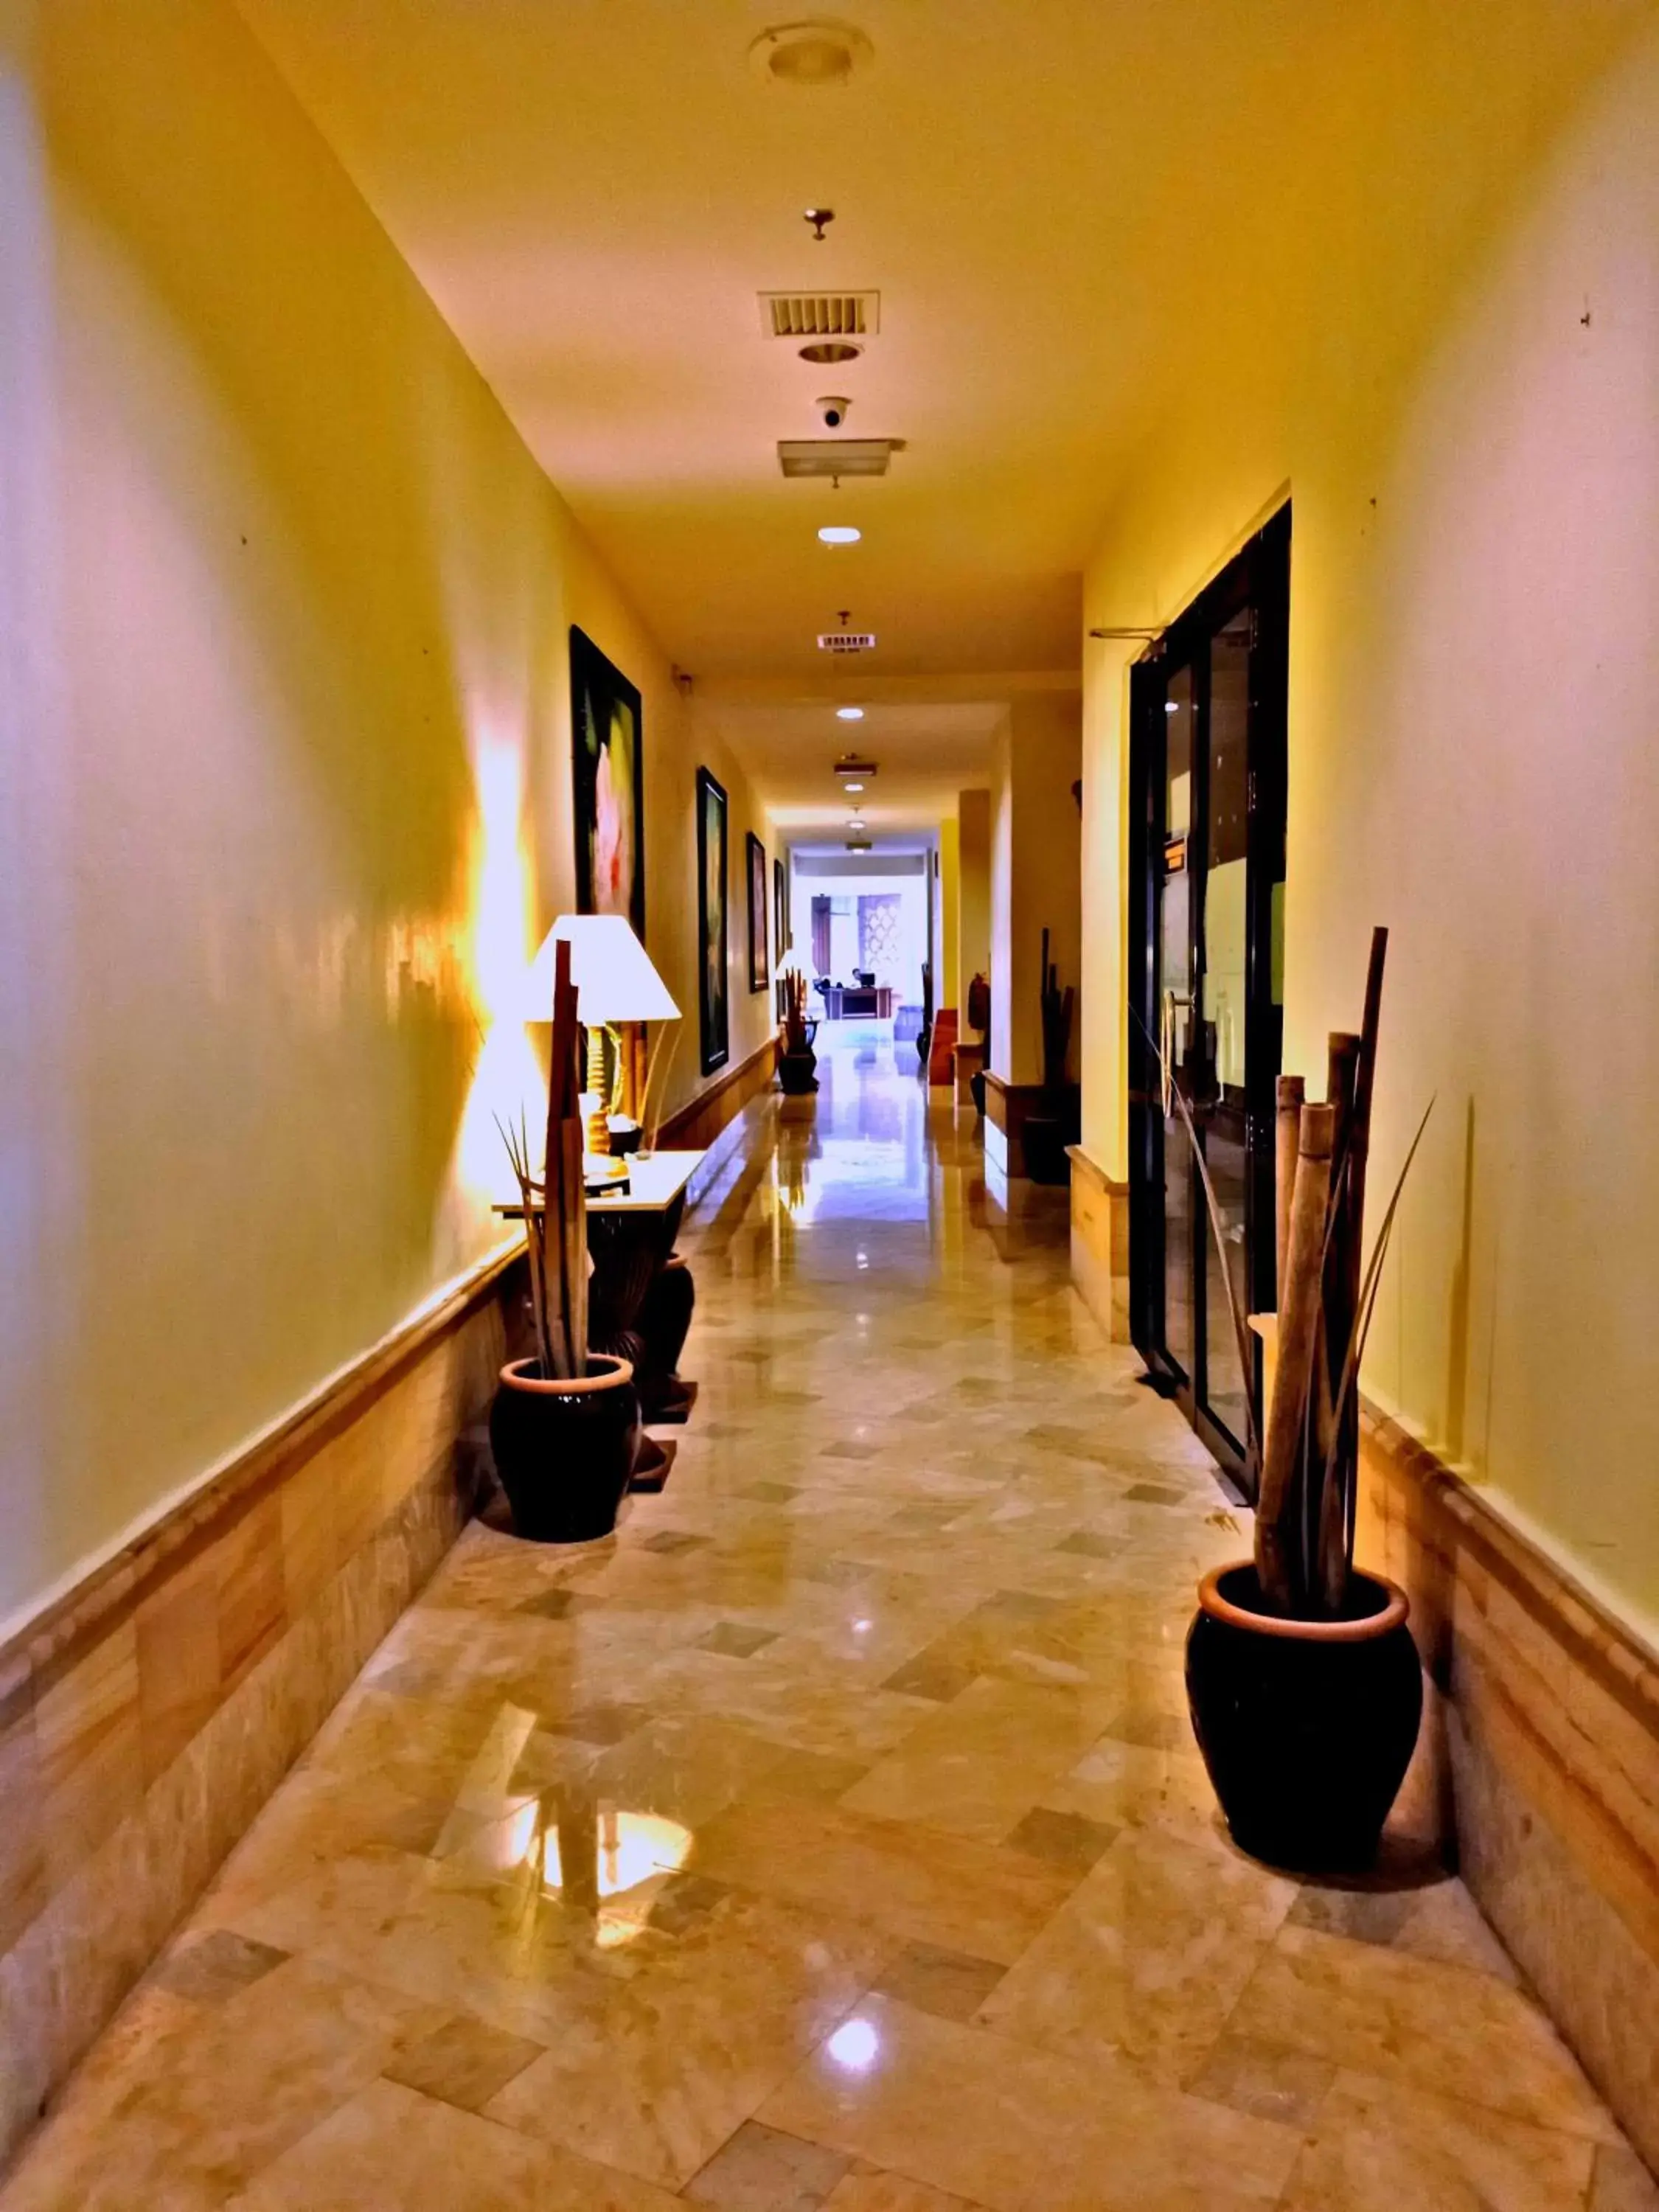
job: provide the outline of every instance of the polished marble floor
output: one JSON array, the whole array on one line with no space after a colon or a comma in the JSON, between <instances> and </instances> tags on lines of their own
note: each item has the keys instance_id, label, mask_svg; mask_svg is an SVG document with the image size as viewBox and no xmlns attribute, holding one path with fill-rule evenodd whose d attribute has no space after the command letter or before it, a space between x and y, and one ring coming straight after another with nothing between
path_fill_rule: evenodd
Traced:
<instances>
[{"instance_id":1,"label":"polished marble floor","mask_svg":"<svg viewBox=\"0 0 1659 2212\"><path fill-rule=\"evenodd\" d=\"M1180 1650L1194 1578L1245 1539L1191 1436L1092 1325L1067 1285L1063 1213L1006 1219L987 1205L975 1143L916 1084L913 1048L871 1032L836 1053L810 1121L761 1106L687 1232L700 1303L687 1363L702 1393L666 1492L633 1502L614 1540L561 1554L476 1524L387 1642L66 2092L0 2195L0 2212L235 2207L241 2212L641 2212L681 2201L738 2212L1230 2212L1275 2204L1294 2212L1653 2212L1659 2197L1468 1899L1401 1826L1373 1884L1303 1885L1243 1859L1220 1832L1182 1712Z\"/></svg>"}]
</instances>

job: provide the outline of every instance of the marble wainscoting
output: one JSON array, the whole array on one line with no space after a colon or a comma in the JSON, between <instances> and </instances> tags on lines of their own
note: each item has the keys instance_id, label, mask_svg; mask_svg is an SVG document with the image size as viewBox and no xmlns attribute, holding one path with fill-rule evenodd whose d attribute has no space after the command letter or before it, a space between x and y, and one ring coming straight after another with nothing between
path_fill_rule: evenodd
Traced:
<instances>
[{"instance_id":1,"label":"marble wainscoting","mask_svg":"<svg viewBox=\"0 0 1659 2212\"><path fill-rule=\"evenodd\" d=\"M1127 1184L1111 1177L1084 1146L1068 1147L1071 1167L1071 1256L1073 1280L1089 1310L1112 1341L1126 1345L1130 1340L1129 1279L1129 1195Z\"/></svg>"},{"instance_id":2,"label":"marble wainscoting","mask_svg":"<svg viewBox=\"0 0 1659 2212\"><path fill-rule=\"evenodd\" d=\"M488 1403L504 1349L506 1303L518 1273L501 1257L473 1273L35 1620L0 1652L0 2155L10 2152L117 2008L459 1533L471 1498L457 1443Z\"/></svg>"},{"instance_id":3,"label":"marble wainscoting","mask_svg":"<svg viewBox=\"0 0 1659 2212\"><path fill-rule=\"evenodd\" d=\"M1359 1556L1402 1583L1413 1598L1413 1626L1435 1692L1431 1705L1441 1783L1464 1880L1600 2089L1650 2164L1659 2166L1659 1658L1500 1516L1495 1507L1381 1412L1366 1407Z\"/></svg>"}]
</instances>

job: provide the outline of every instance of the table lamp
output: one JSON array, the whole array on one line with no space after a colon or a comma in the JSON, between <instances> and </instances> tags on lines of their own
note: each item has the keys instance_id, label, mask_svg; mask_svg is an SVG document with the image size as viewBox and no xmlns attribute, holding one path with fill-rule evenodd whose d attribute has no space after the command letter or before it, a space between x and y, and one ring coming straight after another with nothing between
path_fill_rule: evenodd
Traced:
<instances>
[{"instance_id":1,"label":"table lamp","mask_svg":"<svg viewBox=\"0 0 1659 2212\"><path fill-rule=\"evenodd\" d=\"M679 1010L627 920L621 916L568 915L558 916L532 963L527 981L528 1020L550 1021L556 945L561 940L569 943L572 980L577 990L577 1018L589 1035L588 1091L596 1095L596 1109L590 1128L589 1149L599 1152L610 1148L610 1119L603 1103L605 1090L603 1036L609 1032L615 1046L616 1078L611 1106L618 1115L624 1061L619 1030L622 1024L679 1020ZM648 1069L641 1104L641 1124L648 1102L653 1071Z\"/></svg>"}]
</instances>

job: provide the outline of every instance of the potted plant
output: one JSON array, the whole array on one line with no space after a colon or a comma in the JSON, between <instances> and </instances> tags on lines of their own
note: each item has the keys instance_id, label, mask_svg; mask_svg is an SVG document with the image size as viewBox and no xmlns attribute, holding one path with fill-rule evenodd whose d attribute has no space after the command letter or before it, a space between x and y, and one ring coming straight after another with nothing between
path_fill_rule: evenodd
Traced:
<instances>
[{"instance_id":1,"label":"potted plant","mask_svg":"<svg viewBox=\"0 0 1659 2212\"><path fill-rule=\"evenodd\" d=\"M1193 1147L1218 1250L1245 1387L1249 1455L1259 1478L1254 1555L1205 1577L1187 1645L1187 1688L1194 1733L1233 1837L1252 1856L1302 1870L1349 1869L1370 1863L1414 1749L1422 1706L1421 1674L1403 1592L1383 1577L1355 1569L1353 1559L1358 1449L1357 1376L1396 1208L1428 1115L1417 1130L1364 1268L1361 1258L1370 1127L1387 931L1374 932L1362 1032L1331 1035L1327 1101L1306 1103L1300 1077L1280 1078L1278 1097L1278 1309L1272 1389L1263 1409L1204 1155L1180 1087L1164 1074Z\"/></svg>"},{"instance_id":2,"label":"potted plant","mask_svg":"<svg viewBox=\"0 0 1659 2212\"><path fill-rule=\"evenodd\" d=\"M1042 1037L1043 1077L1037 1111L1027 1115L1022 1129L1022 1141L1026 1173L1033 1182L1048 1184L1065 1183L1070 1177L1066 1146L1078 1139L1077 1093L1065 1079L1074 1000L1073 988L1060 989L1057 967L1048 958L1050 933L1044 929L1042 942L1040 1008Z\"/></svg>"},{"instance_id":3,"label":"potted plant","mask_svg":"<svg viewBox=\"0 0 1659 2212\"><path fill-rule=\"evenodd\" d=\"M640 1406L629 1361L588 1351L583 1122L580 1104L578 996L570 975L570 945L562 939L556 946L553 1033L544 1177L532 1178L527 1129L502 1131L520 1190L526 1238L534 1351L503 1366L489 1425L495 1465L520 1535L535 1541L580 1543L610 1534L631 1474L641 1434Z\"/></svg>"},{"instance_id":4,"label":"potted plant","mask_svg":"<svg viewBox=\"0 0 1659 2212\"><path fill-rule=\"evenodd\" d=\"M818 1085L815 1073L816 1057L812 1042L816 1026L806 1015L807 979L803 970L797 967L786 969L781 977L784 1011L778 1060L780 1085L786 1095L797 1096L817 1091Z\"/></svg>"}]
</instances>

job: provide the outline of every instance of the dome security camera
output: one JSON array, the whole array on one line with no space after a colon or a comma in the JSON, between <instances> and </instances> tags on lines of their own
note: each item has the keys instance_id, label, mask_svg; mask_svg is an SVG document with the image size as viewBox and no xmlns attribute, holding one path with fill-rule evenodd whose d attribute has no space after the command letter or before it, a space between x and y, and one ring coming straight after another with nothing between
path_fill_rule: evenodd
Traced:
<instances>
[{"instance_id":1,"label":"dome security camera","mask_svg":"<svg viewBox=\"0 0 1659 2212\"><path fill-rule=\"evenodd\" d=\"M839 428L844 422L852 404L850 398L836 396L820 397L815 404L825 428L832 430Z\"/></svg>"}]
</instances>

